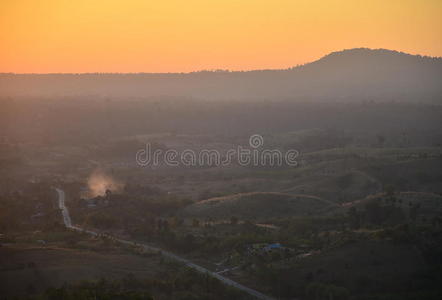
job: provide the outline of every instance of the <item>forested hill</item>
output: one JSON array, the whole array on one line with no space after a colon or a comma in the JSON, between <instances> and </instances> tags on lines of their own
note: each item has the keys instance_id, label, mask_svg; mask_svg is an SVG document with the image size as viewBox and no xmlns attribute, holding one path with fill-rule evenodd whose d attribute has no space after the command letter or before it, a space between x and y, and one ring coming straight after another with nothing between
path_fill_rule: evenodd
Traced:
<instances>
[{"instance_id":1,"label":"forested hill","mask_svg":"<svg viewBox=\"0 0 442 300\"><path fill-rule=\"evenodd\" d=\"M242 72L214 71L205 71L189 73L89 74L0 74L0 97L30 96L35 97L89 97L134 98L171 97L214 99L290 99L306 101L406 101L434 103L440 103L442 98L442 58L435 58L412 55L390 50L358 48L331 53L314 62L284 70L262 70Z\"/></svg>"}]
</instances>

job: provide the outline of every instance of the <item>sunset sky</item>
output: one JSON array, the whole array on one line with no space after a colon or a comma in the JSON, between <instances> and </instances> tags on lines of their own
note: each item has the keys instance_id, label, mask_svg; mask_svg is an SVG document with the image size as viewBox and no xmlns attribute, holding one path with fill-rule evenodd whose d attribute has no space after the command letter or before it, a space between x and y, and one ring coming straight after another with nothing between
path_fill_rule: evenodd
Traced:
<instances>
[{"instance_id":1,"label":"sunset sky","mask_svg":"<svg viewBox=\"0 0 442 300\"><path fill-rule=\"evenodd\" d=\"M285 68L317 59L330 52L355 47L384 48L432 56L442 56L442 0L436 0L219 0L143 0L0 0L0 72L32 73L71 72L185 72L206 69L219 69L242 70L272 68Z\"/></svg>"}]
</instances>

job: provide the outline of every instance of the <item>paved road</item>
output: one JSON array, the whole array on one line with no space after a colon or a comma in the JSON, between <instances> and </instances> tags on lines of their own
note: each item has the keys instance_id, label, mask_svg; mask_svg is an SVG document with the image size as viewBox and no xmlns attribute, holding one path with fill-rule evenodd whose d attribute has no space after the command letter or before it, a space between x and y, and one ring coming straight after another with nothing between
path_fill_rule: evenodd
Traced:
<instances>
[{"instance_id":1,"label":"paved road","mask_svg":"<svg viewBox=\"0 0 442 300\"><path fill-rule=\"evenodd\" d=\"M142 244L127 240L120 239L115 237L111 237L115 240L121 243L134 246L138 246L142 247L146 250L153 251L161 251L163 256L174 260L182 263L189 267L194 269L199 272L203 273L216 278L226 284L232 286L245 292L259 299L269 300L273 300L273 298L263 294L253 289L249 288L234 281L221 275L211 271L201 266L197 265L186 259L176 255L170 252L162 250L162 249L145 244ZM64 223L67 228L78 231L85 232L92 235L96 236L100 235L97 232L86 230L80 227L72 225L72 224L68 209L65 204L65 194L62 189L56 188L56 191L58 195L58 199L59 207L62 213Z\"/></svg>"},{"instance_id":2,"label":"paved road","mask_svg":"<svg viewBox=\"0 0 442 300\"><path fill-rule=\"evenodd\" d=\"M63 190L56 188L56 190L58 194L58 199L59 209L61 209L62 214L64 223L66 227L71 228L73 228L71 220L68 209L65 205L65 194Z\"/></svg>"}]
</instances>

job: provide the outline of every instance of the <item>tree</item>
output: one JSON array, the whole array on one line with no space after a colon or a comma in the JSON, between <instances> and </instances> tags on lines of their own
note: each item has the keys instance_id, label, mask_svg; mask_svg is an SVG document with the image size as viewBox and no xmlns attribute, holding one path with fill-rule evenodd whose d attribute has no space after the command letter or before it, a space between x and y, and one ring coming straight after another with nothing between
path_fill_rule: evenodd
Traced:
<instances>
[{"instance_id":1,"label":"tree","mask_svg":"<svg viewBox=\"0 0 442 300\"><path fill-rule=\"evenodd\" d=\"M394 185L390 184L386 184L388 185L385 185L383 189L384 189L384 193L385 193L387 197L391 197L394 196L395 192L395 188Z\"/></svg>"},{"instance_id":2,"label":"tree","mask_svg":"<svg viewBox=\"0 0 442 300\"><path fill-rule=\"evenodd\" d=\"M382 212L381 207L378 201L371 201L365 205L366 215L367 218L370 223L376 224L380 224L382 219L382 215L381 214Z\"/></svg>"},{"instance_id":3,"label":"tree","mask_svg":"<svg viewBox=\"0 0 442 300\"><path fill-rule=\"evenodd\" d=\"M195 227L199 227L200 223L201 222L197 219L195 217L192 221L192 226Z\"/></svg>"},{"instance_id":4,"label":"tree","mask_svg":"<svg viewBox=\"0 0 442 300\"><path fill-rule=\"evenodd\" d=\"M377 141L379 146L382 147L384 146L385 141L385 137L381 135L377 135Z\"/></svg>"},{"instance_id":5,"label":"tree","mask_svg":"<svg viewBox=\"0 0 442 300\"><path fill-rule=\"evenodd\" d=\"M360 226L360 215L355 206L351 207L350 208L347 212L348 218L349 218L350 226L353 229L358 229Z\"/></svg>"},{"instance_id":6,"label":"tree","mask_svg":"<svg viewBox=\"0 0 442 300\"><path fill-rule=\"evenodd\" d=\"M418 212L420 207L420 203L414 205L410 203L411 205L409 207L409 216L412 221L416 221L418 214Z\"/></svg>"}]
</instances>

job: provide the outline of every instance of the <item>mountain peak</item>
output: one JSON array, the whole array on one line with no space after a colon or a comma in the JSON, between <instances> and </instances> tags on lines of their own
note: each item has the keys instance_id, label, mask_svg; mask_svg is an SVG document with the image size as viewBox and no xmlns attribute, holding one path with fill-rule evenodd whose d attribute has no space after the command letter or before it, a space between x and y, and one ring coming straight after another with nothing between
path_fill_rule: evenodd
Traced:
<instances>
[{"instance_id":1,"label":"mountain peak","mask_svg":"<svg viewBox=\"0 0 442 300\"><path fill-rule=\"evenodd\" d=\"M430 57L418 55L414 55L398 51L381 48L377 49L365 48L353 48L347 49L332 52L324 56L319 60L337 57L357 57L357 58L373 56L376 57L387 57L385 56L394 57L421 57L419 58L425 57L430 58Z\"/></svg>"},{"instance_id":2,"label":"mountain peak","mask_svg":"<svg viewBox=\"0 0 442 300\"><path fill-rule=\"evenodd\" d=\"M356 69L362 70L366 68L370 69L375 68L394 70L399 67L402 70L408 69L419 68L426 66L433 65L433 66L442 64L442 58L438 57L433 57L418 55L414 55L393 50L385 49L355 48L332 52L317 60L304 66L308 68L322 68L338 70L349 69L355 70Z\"/></svg>"}]
</instances>

